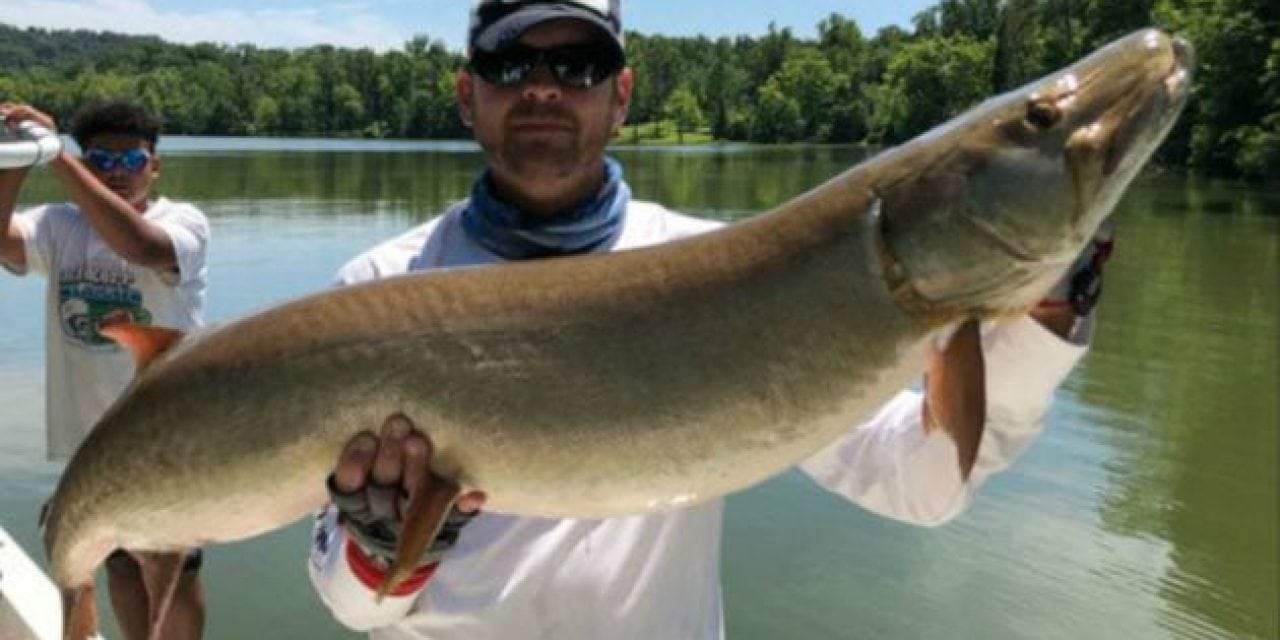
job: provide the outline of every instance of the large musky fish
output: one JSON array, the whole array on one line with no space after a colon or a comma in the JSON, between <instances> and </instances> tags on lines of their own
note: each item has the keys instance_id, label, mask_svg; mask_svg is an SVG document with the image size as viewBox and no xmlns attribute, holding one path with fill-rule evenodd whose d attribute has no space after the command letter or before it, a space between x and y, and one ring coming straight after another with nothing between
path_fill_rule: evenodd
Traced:
<instances>
[{"instance_id":1,"label":"large musky fish","mask_svg":"<svg viewBox=\"0 0 1280 640\"><path fill-rule=\"evenodd\" d=\"M157 355L98 424L70 462L49 508L44 535L54 581L70 595L84 590L111 549L174 550L253 536L288 524L325 503L325 480L346 440L400 411L425 427L435 445L434 470L486 495L489 510L541 516L602 517L680 506L741 489L786 469L850 428L920 374L933 336L967 318L1024 314L1060 277L1172 126L1189 90L1190 47L1150 29L1119 40L1066 70L988 101L902 147L886 151L768 213L713 233L651 249L404 276L310 296L199 334ZM149 343L123 330L122 341Z\"/></svg>"}]
</instances>

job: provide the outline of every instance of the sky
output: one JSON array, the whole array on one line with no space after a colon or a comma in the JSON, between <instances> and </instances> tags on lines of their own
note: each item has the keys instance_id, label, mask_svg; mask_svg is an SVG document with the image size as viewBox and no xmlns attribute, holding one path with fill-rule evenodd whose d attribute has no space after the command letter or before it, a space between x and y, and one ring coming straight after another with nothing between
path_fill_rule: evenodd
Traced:
<instances>
[{"instance_id":1,"label":"sky","mask_svg":"<svg viewBox=\"0 0 1280 640\"><path fill-rule=\"evenodd\" d=\"M83 29L158 36L176 44L209 41L228 44L249 43L265 47L291 48L325 43L340 47L367 47L382 51L398 48L417 34L444 41L451 50L462 50L472 0L226 0L215 2L188 0L0 0L0 22L13 26L55 29ZM624 27L641 33L680 36L762 35L771 21L803 38L814 38L818 22L834 12L856 20L867 36L890 24L908 27L912 16L937 0L630 0L624 3Z\"/></svg>"}]
</instances>

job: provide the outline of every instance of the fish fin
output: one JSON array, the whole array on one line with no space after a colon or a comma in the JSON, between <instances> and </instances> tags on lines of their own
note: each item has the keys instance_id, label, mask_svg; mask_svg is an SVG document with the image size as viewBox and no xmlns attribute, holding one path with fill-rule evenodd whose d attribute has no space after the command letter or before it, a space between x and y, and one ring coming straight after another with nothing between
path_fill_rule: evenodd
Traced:
<instances>
[{"instance_id":1,"label":"fish fin","mask_svg":"<svg viewBox=\"0 0 1280 640\"><path fill-rule=\"evenodd\" d=\"M986 368L981 349L980 323L974 319L960 324L948 337L944 347L932 353L926 369L924 398L921 413L926 432L941 430L950 436L957 446L962 479L967 480L977 459L978 450L987 417L987 402L985 386Z\"/></svg>"},{"instance_id":2,"label":"fish fin","mask_svg":"<svg viewBox=\"0 0 1280 640\"><path fill-rule=\"evenodd\" d=\"M63 640L91 640L98 637L98 619L93 582L81 586L61 590L63 605Z\"/></svg>"},{"instance_id":3,"label":"fish fin","mask_svg":"<svg viewBox=\"0 0 1280 640\"><path fill-rule=\"evenodd\" d=\"M139 324L131 322L119 322L105 325L99 329L99 334L114 341L127 349L133 354L138 372L144 371L152 362L181 340L184 334L174 329Z\"/></svg>"},{"instance_id":4,"label":"fish fin","mask_svg":"<svg viewBox=\"0 0 1280 640\"><path fill-rule=\"evenodd\" d=\"M157 605L151 612L149 639L154 640L163 640L163 624L168 614L190 550L183 550L176 552L135 552L142 564L144 580L149 593L159 588L160 598Z\"/></svg>"},{"instance_id":5,"label":"fish fin","mask_svg":"<svg viewBox=\"0 0 1280 640\"><path fill-rule=\"evenodd\" d=\"M430 544L438 535L461 492L460 486L453 481L434 476L426 487L414 492L406 511L401 533L397 546L395 559L377 593L377 598L379 602L412 575Z\"/></svg>"}]
</instances>

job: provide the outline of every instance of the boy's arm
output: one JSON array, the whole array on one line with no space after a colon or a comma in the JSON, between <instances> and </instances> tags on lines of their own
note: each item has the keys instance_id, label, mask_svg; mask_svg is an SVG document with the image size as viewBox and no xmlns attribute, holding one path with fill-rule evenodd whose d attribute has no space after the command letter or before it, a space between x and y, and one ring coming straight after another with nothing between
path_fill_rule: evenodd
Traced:
<instances>
[{"instance_id":1,"label":"boy's arm","mask_svg":"<svg viewBox=\"0 0 1280 640\"><path fill-rule=\"evenodd\" d=\"M16 224L13 219L19 193L27 174L28 168L0 170L0 262L16 273L26 272L26 257L23 237L19 232Z\"/></svg>"},{"instance_id":2,"label":"boy's arm","mask_svg":"<svg viewBox=\"0 0 1280 640\"><path fill-rule=\"evenodd\" d=\"M172 241L159 225L148 221L126 201L103 184L75 157L64 150L50 165L55 174L90 225L110 248L130 263L157 270L174 272L178 270L177 256Z\"/></svg>"},{"instance_id":3,"label":"boy's arm","mask_svg":"<svg viewBox=\"0 0 1280 640\"><path fill-rule=\"evenodd\" d=\"M128 202L108 188L76 158L64 149L49 165L66 190L70 200L76 204L89 224L112 250L131 263L158 270L175 272L179 269L176 252L169 237L160 226L148 221ZM53 132L58 132L53 117L29 105L13 103L5 103L0 106L8 123L13 126L25 121L32 121ZM7 225L6 238L17 233Z\"/></svg>"}]
</instances>

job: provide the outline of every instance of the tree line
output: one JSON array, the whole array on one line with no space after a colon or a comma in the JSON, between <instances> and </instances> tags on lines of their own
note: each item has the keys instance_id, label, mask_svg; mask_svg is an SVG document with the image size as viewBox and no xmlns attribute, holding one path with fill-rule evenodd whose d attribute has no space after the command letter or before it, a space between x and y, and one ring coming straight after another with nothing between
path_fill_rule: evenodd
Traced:
<instances>
[{"instance_id":1,"label":"tree line","mask_svg":"<svg viewBox=\"0 0 1280 640\"><path fill-rule=\"evenodd\" d=\"M1189 110L1160 152L1161 163L1213 174L1280 180L1280 4L1272 0L943 0L915 16L910 30L890 25L869 36L853 20L836 13L819 22L816 39L798 38L790 29L773 26L762 37L669 37L628 32L626 49L637 78L631 121L660 122L680 132L704 129L717 139L739 141L892 144L906 140L987 97L1043 75L1134 29L1158 24L1191 40L1200 60ZM467 138L453 103L454 78L465 58L425 35L396 50L342 49L326 45L290 50L205 43L179 46L156 38L91 32L21 29L0 25L0 99L21 99L43 107L62 120L87 99L129 95L160 112L170 133L217 135Z\"/></svg>"}]
</instances>

